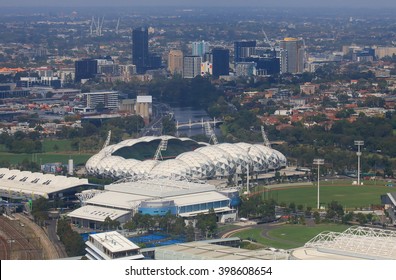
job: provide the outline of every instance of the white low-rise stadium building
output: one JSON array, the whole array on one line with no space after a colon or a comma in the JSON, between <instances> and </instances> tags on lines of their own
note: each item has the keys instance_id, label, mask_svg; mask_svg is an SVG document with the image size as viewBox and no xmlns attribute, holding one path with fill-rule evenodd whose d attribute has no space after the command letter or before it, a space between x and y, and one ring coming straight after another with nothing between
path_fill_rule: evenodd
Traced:
<instances>
[{"instance_id":1,"label":"white low-rise stadium building","mask_svg":"<svg viewBox=\"0 0 396 280\"><path fill-rule=\"evenodd\" d=\"M46 174L35 172L15 170L4 168L0 168L0 197L7 199L27 200L31 199L34 200L40 197L43 197L47 199L62 199L71 198L75 200L74 194L82 188L92 188L93 185L88 183L88 179L82 179L51 174Z\"/></svg>"},{"instance_id":2,"label":"white low-rise stadium building","mask_svg":"<svg viewBox=\"0 0 396 280\"><path fill-rule=\"evenodd\" d=\"M236 212L234 208L239 202L239 193L237 189L230 189L222 191L216 190L215 186L206 183L202 183L172 180L163 178L164 179L150 179L135 181L122 180L119 182L105 186L104 192L95 192L95 195L86 194L87 199L84 199L84 195L80 195L82 202L82 207L68 214L74 225L95 229L101 229L106 217L119 221L122 224L126 222L136 213L155 215L164 215L169 212L187 219L192 218L201 213L208 213L211 208L217 215L219 221L228 221L236 219Z\"/></svg>"}]
</instances>

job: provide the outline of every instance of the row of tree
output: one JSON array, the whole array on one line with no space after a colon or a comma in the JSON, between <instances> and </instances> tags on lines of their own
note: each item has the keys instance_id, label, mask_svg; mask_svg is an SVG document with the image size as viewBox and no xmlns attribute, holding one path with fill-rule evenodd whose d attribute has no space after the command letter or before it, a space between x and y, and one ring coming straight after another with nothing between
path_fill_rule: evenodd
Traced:
<instances>
[{"instance_id":1,"label":"row of tree","mask_svg":"<svg viewBox=\"0 0 396 280\"><path fill-rule=\"evenodd\" d=\"M65 249L67 253L68 256L79 256L84 255L85 251L85 244L83 239L82 236L72 229L70 225L70 221L66 219L60 219L58 220L57 229L57 234L59 237L61 242L65 245Z\"/></svg>"},{"instance_id":2,"label":"row of tree","mask_svg":"<svg viewBox=\"0 0 396 280\"><path fill-rule=\"evenodd\" d=\"M177 236L184 236L188 242L195 240L195 228L199 230L201 235L208 238L214 236L217 230L217 219L213 209L210 209L208 214L198 214L195 226L191 223L186 223L184 218L174 215L169 212L162 216L136 213L131 220L124 224L122 228L129 230L135 230L158 231Z\"/></svg>"},{"instance_id":3,"label":"row of tree","mask_svg":"<svg viewBox=\"0 0 396 280\"><path fill-rule=\"evenodd\" d=\"M277 213L287 217L289 222L295 224L305 224L307 218L313 218L316 223L328 222L348 224L353 223L357 223L361 225L374 222L378 218L371 213L365 214L360 212L356 213L351 211L346 213L342 205L336 201L332 201L327 204L325 214L321 215L317 210L312 212L312 207L306 207L305 210L303 205L297 205L293 202L288 205L284 203L278 203L272 199L266 199L259 195L257 195L248 197L246 196L242 198L242 202L239 208L239 212L240 216L249 218L250 219L271 220L275 218L275 210L276 206L280 206Z\"/></svg>"}]
</instances>

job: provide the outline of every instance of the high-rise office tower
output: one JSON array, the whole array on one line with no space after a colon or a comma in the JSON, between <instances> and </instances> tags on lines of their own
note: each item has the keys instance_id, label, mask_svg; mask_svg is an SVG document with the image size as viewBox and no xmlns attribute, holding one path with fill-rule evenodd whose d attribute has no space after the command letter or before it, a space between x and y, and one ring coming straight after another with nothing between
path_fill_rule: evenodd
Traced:
<instances>
[{"instance_id":1,"label":"high-rise office tower","mask_svg":"<svg viewBox=\"0 0 396 280\"><path fill-rule=\"evenodd\" d=\"M302 73L304 70L304 59L305 53L303 40L294 38L286 38L280 42L280 46L281 52L280 51L281 59L281 73L291 73L293 74L298 73Z\"/></svg>"},{"instance_id":2,"label":"high-rise office tower","mask_svg":"<svg viewBox=\"0 0 396 280\"><path fill-rule=\"evenodd\" d=\"M228 49L220 48L214 48L212 51L212 58L213 76L217 78L222 75L229 75L229 51Z\"/></svg>"},{"instance_id":3,"label":"high-rise office tower","mask_svg":"<svg viewBox=\"0 0 396 280\"><path fill-rule=\"evenodd\" d=\"M246 60L246 58L250 57L253 55L255 55L256 41L237 41L235 42L234 43L234 63L243 62L247 61Z\"/></svg>"},{"instance_id":4,"label":"high-rise office tower","mask_svg":"<svg viewBox=\"0 0 396 280\"><path fill-rule=\"evenodd\" d=\"M104 108L111 109L117 109L119 105L118 96L118 92L116 91L104 91L102 92L94 92L84 93L84 95L83 95L86 107L92 108L93 109L97 107L100 103Z\"/></svg>"},{"instance_id":5,"label":"high-rise office tower","mask_svg":"<svg viewBox=\"0 0 396 280\"><path fill-rule=\"evenodd\" d=\"M169 71L172 75L177 74L182 74L183 70L183 52L180 50L172 50L169 52L168 59L168 69Z\"/></svg>"},{"instance_id":6,"label":"high-rise office tower","mask_svg":"<svg viewBox=\"0 0 396 280\"><path fill-rule=\"evenodd\" d=\"M253 57L247 58L247 61L254 62L256 63L256 75L260 76L265 75L276 75L280 73L280 59L277 57L273 56L265 57L260 57L257 56Z\"/></svg>"},{"instance_id":7,"label":"high-rise office tower","mask_svg":"<svg viewBox=\"0 0 396 280\"><path fill-rule=\"evenodd\" d=\"M183 60L183 77L186 78L193 78L201 74L201 62L202 60L200 56L185 56Z\"/></svg>"},{"instance_id":8,"label":"high-rise office tower","mask_svg":"<svg viewBox=\"0 0 396 280\"><path fill-rule=\"evenodd\" d=\"M200 42L192 42L192 55L195 56L200 56L202 59L204 55L204 54L209 52L209 46L210 46L208 42L202 41L198 41Z\"/></svg>"},{"instance_id":9,"label":"high-rise office tower","mask_svg":"<svg viewBox=\"0 0 396 280\"><path fill-rule=\"evenodd\" d=\"M142 28L137 28L132 31L132 63L136 66L136 70L138 74L143 74L149 67L149 62L148 39L148 29L146 28L140 27Z\"/></svg>"},{"instance_id":10,"label":"high-rise office tower","mask_svg":"<svg viewBox=\"0 0 396 280\"><path fill-rule=\"evenodd\" d=\"M235 72L236 76L243 76L247 77L252 76L256 74L256 63L252 61L253 62L239 62L235 64Z\"/></svg>"},{"instance_id":11,"label":"high-rise office tower","mask_svg":"<svg viewBox=\"0 0 396 280\"><path fill-rule=\"evenodd\" d=\"M95 76L98 72L98 63L96 59L82 59L84 60L75 61L75 81L80 83L82 79L90 79L95 77Z\"/></svg>"}]
</instances>

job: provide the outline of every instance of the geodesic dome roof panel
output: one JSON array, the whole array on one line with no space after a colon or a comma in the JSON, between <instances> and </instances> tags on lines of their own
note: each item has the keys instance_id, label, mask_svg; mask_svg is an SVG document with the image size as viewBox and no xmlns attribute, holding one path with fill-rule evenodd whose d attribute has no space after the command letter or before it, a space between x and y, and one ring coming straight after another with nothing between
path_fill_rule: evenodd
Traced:
<instances>
[{"instance_id":1,"label":"geodesic dome roof panel","mask_svg":"<svg viewBox=\"0 0 396 280\"><path fill-rule=\"evenodd\" d=\"M173 178L177 179L182 178L191 178L191 171L189 167L183 161L176 159L172 159L164 161L163 161L158 164L150 171L149 175L158 178Z\"/></svg>"},{"instance_id":2,"label":"geodesic dome roof panel","mask_svg":"<svg viewBox=\"0 0 396 280\"><path fill-rule=\"evenodd\" d=\"M259 172L268 170L268 164L267 159L265 155L260 149L255 146L251 144L241 142L236 144L234 144L245 150L249 156L251 160L252 164L252 167L253 171Z\"/></svg>"},{"instance_id":3,"label":"geodesic dome roof panel","mask_svg":"<svg viewBox=\"0 0 396 280\"><path fill-rule=\"evenodd\" d=\"M277 155L278 154L275 154L273 149L270 148L263 145L255 144L254 146L258 148L263 154L265 156L265 160L267 161L269 170L270 169L275 169L279 168L279 159Z\"/></svg>"},{"instance_id":4,"label":"geodesic dome roof panel","mask_svg":"<svg viewBox=\"0 0 396 280\"><path fill-rule=\"evenodd\" d=\"M134 166L140 164L141 162L141 161L133 159L124 159L115 167L117 174L117 178L122 178L126 177L133 176L135 175L134 168Z\"/></svg>"},{"instance_id":5,"label":"geodesic dome roof panel","mask_svg":"<svg viewBox=\"0 0 396 280\"><path fill-rule=\"evenodd\" d=\"M107 156L109 157L105 157L98 163L97 168L100 173L113 178L118 177L119 171L119 167L123 165L122 164L125 159L121 157Z\"/></svg>"},{"instance_id":6,"label":"geodesic dome roof panel","mask_svg":"<svg viewBox=\"0 0 396 280\"><path fill-rule=\"evenodd\" d=\"M101 153L98 153L89 158L87 162L86 163L85 167L88 173L92 174L93 172L94 174L97 169L97 167L99 163L105 155Z\"/></svg>"},{"instance_id":7,"label":"geodesic dome roof panel","mask_svg":"<svg viewBox=\"0 0 396 280\"><path fill-rule=\"evenodd\" d=\"M197 152L199 152L211 159L215 167L215 175L218 176L228 176L234 174L236 171L236 164L232 156L227 152L215 146L205 146L207 147L202 147L195 150Z\"/></svg>"},{"instance_id":8,"label":"geodesic dome roof panel","mask_svg":"<svg viewBox=\"0 0 396 280\"><path fill-rule=\"evenodd\" d=\"M153 160L144 160L146 161L142 161L138 164L134 165L133 170L134 175L143 176L143 175L145 176L149 174L154 167L158 164L159 164L159 161Z\"/></svg>"},{"instance_id":9,"label":"geodesic dome roof panel","mask_svg":"<svg viewBox=\"0 0 396 280\"><path fill-rule=\"evenodd\" d=\"M235 162L235 172L238 174L245 174L247 171L248 166L252 166L253 164L252 160L246 152L245 150L235 144L223 143L221 144L216 145L216 147L225 151L231 155Z\"/></svg>"},{"instance_id":10,"label":"geodesic dome roof panel","mask_svg":"<svg viewBox=\"0 0 396 280\"><path fill-rule=\"evenodd\" d=\"M285 156L280 152L276 150L273 149L273 151L278 157L279 161L279 165L281 165L278 167L286 167L287 165L287 160Z\"/></svg>"},{"instance_id":11,"label":"geodesic dome roof panel","mask_svg":"<svg viewBox=\"0 0 396 280\"><path fill-rule=\"evenodd\" d=\"M205 155L201 153L196 151L191 151L193 152L188 152L180 154L176 159L183 161L190 169L191 171L191 175L193 179L203 179L210 178L214 176L215 176L215 168L214 164L210 158Z\"/></svg>"}]
</instances>

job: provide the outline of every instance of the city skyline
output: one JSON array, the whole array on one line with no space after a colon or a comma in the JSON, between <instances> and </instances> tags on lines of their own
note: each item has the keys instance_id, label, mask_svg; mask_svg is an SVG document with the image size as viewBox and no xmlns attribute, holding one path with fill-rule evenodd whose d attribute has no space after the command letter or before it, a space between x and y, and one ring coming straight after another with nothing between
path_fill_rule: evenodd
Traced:
<instances>
[{"instance_id":1,"label":"city skyline","mask_svg":"<svg viewBox=\"0 0 396 280\"><path fill-rule=\"evenodd\" d=\"M10 2L2 0L0 3L0 7L19 7L23 6L28 7L85 7L89 6L114 7L124 7L128 6L137 7L141 6L176 7L216 7L223 6L236 7L240 6L247 7L253 6L262 7L314 7L346 7L361 8L370 7L375 8L396 7L396 2L389 0L379 0L374 2L369 0L334 0L330 2L320 2L313 0L302 0L297 3L291 0L280 0L276 2L267 0L262 1L258 0L248 0L241 3L240 1L232 0L225 1L223 0L214 2L207 0L203 0L199 2L192 1L170 0L165 1L155 0L148 0L143 3L138 3L125 0L116 0L111 2L111 5L108 1L100 0L86 0L82 1L76 0L70 0L66 3L62 2L56 2L48 0L39 0L34 2L26 0L18 0Z\"/></svg>"}]
</instances>

